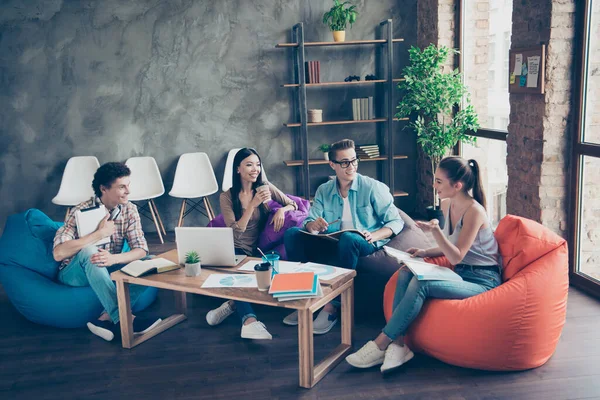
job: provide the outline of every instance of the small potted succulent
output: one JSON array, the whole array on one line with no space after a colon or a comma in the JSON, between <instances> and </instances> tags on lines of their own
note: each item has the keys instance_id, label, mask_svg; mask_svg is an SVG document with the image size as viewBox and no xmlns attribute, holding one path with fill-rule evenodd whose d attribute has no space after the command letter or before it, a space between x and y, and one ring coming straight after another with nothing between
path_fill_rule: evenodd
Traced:
<instances>
[{"instance_id":1,"label":"small potted succulent","mask_svg":"<svg viewBox=\"0 0 600 400\"><path fill-rule=\"evenodd\" d=\"M330 146L329 144L321 144L318 149L323 152L323 156L325 160L329 160L329 156Z\"/></svg>"},{"instance_id":2,"label":"small potted succulent","mask_svg":"<svg viewBox=\"0 0 600 400\"><path fill-rule=\"evenodd\" d=\"M356 20L358 13L356 10L356 6L347 1L341 2L338 0L334 0L334 3L330 10L324 13L323 18L323 23L329 26L329 27L333 33L334 42L341 42L345 41L345 30L348 23L350 23L350 28Z\"/></svg>"},{"instance_id":3,"label":"small potted succulent","mask_svg":"<svg viewBox=\"0 0 600 400\"><path fill-rule=\"evenodd\" d=\"M201 260L199 254L195 251L189 251L185 256L185 275L191 277L200 275L201 269Z\"/></svg>"}]
</instances>

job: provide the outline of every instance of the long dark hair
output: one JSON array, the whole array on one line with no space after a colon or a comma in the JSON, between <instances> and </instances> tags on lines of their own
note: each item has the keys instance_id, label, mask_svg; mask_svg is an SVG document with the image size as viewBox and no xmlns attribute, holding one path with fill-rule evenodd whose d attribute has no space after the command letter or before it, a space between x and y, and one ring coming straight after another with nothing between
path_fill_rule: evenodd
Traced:
<instances>
[{"instance_id":1,"label":"long dark hair","mask_svg":"<svg viewBox=\"0 0 600 400\"><path fill-rule=\"evenodd\" d=\"M473 198L485 208L486 208L486 201L485 194L481 180L479 164L473 159L466 160L461 157L451 156L453 157L447 157L441 160L438 166L440 169L444 170L448 178L452 184L459 182L463 183L463 190L468 193L472 188L473 192Z\"/></svg>"},{"instance_id":2,"label":"long dark hair","mask_svg":"<svg viewBox=\"0 0 600 400\"><path fill-rule=\"evenodd\" d=\"M233 205L233 209L236 220L242 217L242 208L239 196L242 186L240 175L237 170L240 166L243 160L252 155L256 155L258 157L261 167L261 173L258 175L257 180L252 186L253 191L258 187L264 184L262 177L262 162L258 153L253 148L241 148L236 154L233 161L232 174L232 179L231 196Z\"/></svg>"}]
</instances>

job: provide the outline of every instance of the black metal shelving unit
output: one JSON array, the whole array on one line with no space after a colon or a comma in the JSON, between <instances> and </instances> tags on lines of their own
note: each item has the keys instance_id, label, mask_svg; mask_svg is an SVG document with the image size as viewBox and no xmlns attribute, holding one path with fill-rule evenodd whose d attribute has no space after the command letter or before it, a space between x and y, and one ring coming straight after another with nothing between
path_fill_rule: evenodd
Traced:
<instances>
[{"instance_id":1,"label":"black metal shelving unit","mask_svg":"<svg viewBox=\"0 0 600 400\"><path fill-rule=\"evenodd\" d=\"M395 86L401 79L393 79L393 45L405 41L400 38L393 39L393 21L389 19L379 23L385 33L386 39L363 40L339 42L305 42L304 37L303 23L298 23L292 27L292 43L278 43L276 48L290 48L293 52L294 78L295 82L281 85L283 87L296 89L297 95L294 101L294 111L297 118L295 122L284 123L284 126L299 130L296 146L297 159L283 162L287 167L296 167L301 169L301 190L304 198L310 198L310 165L328 164L326 160L310 160L308 145L308 128L334 125L366 123L386 124L379 141L383 143L384 156L371 159L360 159L364 161L383 162L386 166L383 180L389 187L394 197L407 196L406 192L395 189L394 169L396 160L407 160L408 156L394 153L394 135L392 135L394 124L401 119L394 118L394 92ZM385 50L386 79L382 79L370 81L307 83L304 71L305 55L305 48L310 47L335 46L366 46L383 46ZM358 85L383 85L385 94L385 117L366 120L352 120L326 121L314 123L308 123L307 106L307 88L318 87L336 86L347 85L351 87ZM380 143L380 152L382 147Z\"/></svg>"}]
</instances>

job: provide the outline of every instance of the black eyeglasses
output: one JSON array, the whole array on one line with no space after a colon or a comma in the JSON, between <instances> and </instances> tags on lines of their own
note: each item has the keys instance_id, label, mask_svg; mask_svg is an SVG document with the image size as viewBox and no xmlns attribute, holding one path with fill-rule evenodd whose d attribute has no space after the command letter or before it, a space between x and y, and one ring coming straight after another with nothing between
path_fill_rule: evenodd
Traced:
<instances>
[{"instance_id":1,"label":"black eyeglasses","mask_svg":"<svg viewBox=\"0 0 600 400\"><path fill-rule=\"evenodd\" d=\"M357 159L346 161L340 161L332 160L332 162L341 166L341 168L345 169L349 167L351 163L355 168L357 166L360 161L360 159L356 158Z\"/></svg>"}]
</instances>

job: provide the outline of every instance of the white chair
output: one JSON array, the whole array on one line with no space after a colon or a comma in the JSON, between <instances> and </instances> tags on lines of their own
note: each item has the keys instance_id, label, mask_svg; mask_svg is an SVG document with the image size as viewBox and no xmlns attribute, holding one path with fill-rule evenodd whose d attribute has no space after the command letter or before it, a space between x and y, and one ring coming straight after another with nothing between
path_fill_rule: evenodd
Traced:
<instances>
[{"instance_id":1,"label":"white chair","mask_svg":"<svg viewBox=\"0 0 600 400\"><path fill-rule=\"evenodd\" d=\"M65 167L62 178L59 190L56 196L52 199L52 203L63 206L67 206L67 216L69 212L69 208L89 199L95 195L92 187L93 177L100 165L98 159L94 156L77 156L69 159Z\"/></svg>"},{"instance_id":2,"label":"white chair","mask_svg":"<svg viewBox=\"0 0 600 400\"><path fill-rule=\"evenodd\" d=\"M215 217L213 209L207 197L208 196L218 191L218 184L210 161L206 153L200 152L195 153L186 153L181 155L177 164L173 185L169 195L175 197L183 199L178 223L178 227L182 226L185 217L191 212L195 210L199 211L211 221ZM202 203L200 200L196 202L190 199L202 198ZM186 211L186 204L192 205L190 209ZM200 207L204 206L204 212Z\"/></svg>"},{"instance_id":3,"label":"white chair","mask_svg":"<svg viewBox=\"0 0 600 400\"><path fill-rule=\"evenodd\" d=\"M224 192L228 190L232 187L232 181L233 163L235 156L240 149L241 148L234 148L229 151L226 162L222 184L222 191ZM267 177L264 168L261 168L261 176L263 181L267 181Z\"/></svg>"},{"instance_id":4,"label":"white chair","mask_svg":"<svg viewBox=\"0 0 600 400\"><path fill-rule=\"evenodd\" d=\"M154 158L152 157L133 157L128 159L125 163L131 171L129 193L129 200L135 203L139 201L138 210L140 214L149 219L153 220L161 243L164 243L163 237L166 233L163 223L155 203L153 199L162 196L165 191L160 171Z\"/></svg>"}]
</instances>

